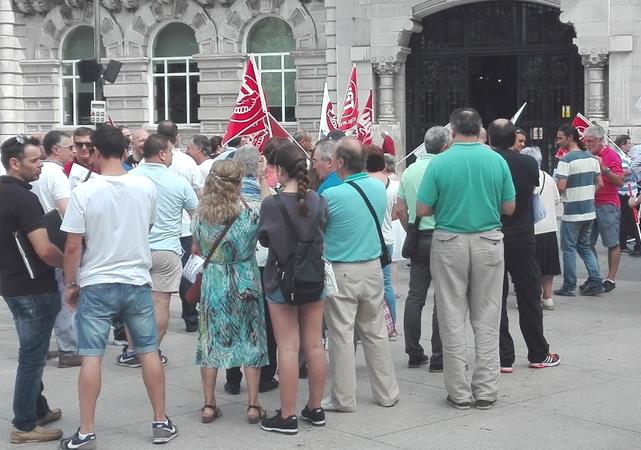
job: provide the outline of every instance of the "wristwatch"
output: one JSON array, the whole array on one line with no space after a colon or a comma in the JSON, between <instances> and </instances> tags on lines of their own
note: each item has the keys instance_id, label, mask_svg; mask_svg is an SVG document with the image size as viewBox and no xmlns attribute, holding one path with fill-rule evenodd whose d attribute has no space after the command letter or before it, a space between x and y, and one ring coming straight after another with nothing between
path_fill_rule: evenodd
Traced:
<instances>
[{"instance_id":1,"label":"wristwatch","mask_svg":"<svg viewBox=\"0 0 641 450\"><path fill-rule=\"evenodd\" d=\"M605 175L607 175L610 171L611 173L611 169L607 167L601 172Z\"/></svg>"},{"instance_id":2,"label":"wristwatch","mask_svg":"<svg viewBox=\"0 0 641 450\"><path fill-rule=\"evenodd\" d=\"M75 282L71 282L73 283L63 283L65 287L70 289L71 288L78 287L78 284Z\"/></svg>"}]
</instances>

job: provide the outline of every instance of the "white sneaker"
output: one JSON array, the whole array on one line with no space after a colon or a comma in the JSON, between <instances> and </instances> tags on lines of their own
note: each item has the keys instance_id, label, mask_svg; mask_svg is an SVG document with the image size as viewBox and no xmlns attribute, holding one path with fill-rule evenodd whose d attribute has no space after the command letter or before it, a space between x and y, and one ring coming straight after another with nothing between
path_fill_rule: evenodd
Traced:
<instances>
[{"instance_id":1,"label":"white sneaker","mask_svg":"<svg viewBox=\"0 0 641 450\"><path fill-rule=\"evenodd\" d=\"M337 408L334 404L331 395L329 395L321 400L321 408L326 411L350 412L354 412L356 411L355 407L354 409L345 409Z\"/></svg>"},{"instance_id":2,"label":"white sneaker","mask_svg":"<svg viewBox=\"0 0 641 450\"><path fill-rule=\"evenodd\" d=\"M554 308L554 303L552 298L547 298L549 299L543 298L542 297L541 304L542 308L546 310L553 310Z\"/></svg>"}]
</instances>

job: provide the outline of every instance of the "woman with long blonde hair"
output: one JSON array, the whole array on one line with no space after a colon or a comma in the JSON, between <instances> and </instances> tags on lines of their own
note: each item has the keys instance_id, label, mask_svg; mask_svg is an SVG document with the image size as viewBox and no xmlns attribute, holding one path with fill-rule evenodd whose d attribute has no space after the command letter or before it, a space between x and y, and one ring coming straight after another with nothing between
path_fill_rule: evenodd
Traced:
<instances>
[{"instance_id":1,"label":"woman with long blonde hair","mask_svg":"<svg viewBox=\"0 0 641 450\"><path fill-rule=\"evenodd\" d=\"M227 230L212 256L209 264L203 272L196 358L196 364L200 366L205 405L202 409L202 421L207 424L222 414L216 405L214 392L218 368L224 369L243 366L248 390L247 420L251 423L258 423L265 415L265 411L258 404L258 390L260 367L268 364L268 358L265 329L265 317L259 271L255 257L258 222L258 211L254 208L247 206L241 197L242 173L241 167L232 160L216 161L206 181L203 196L192 224L194 243L193 251L203 256L208 255L214 242Z\"/></svg>"}]
</instances>

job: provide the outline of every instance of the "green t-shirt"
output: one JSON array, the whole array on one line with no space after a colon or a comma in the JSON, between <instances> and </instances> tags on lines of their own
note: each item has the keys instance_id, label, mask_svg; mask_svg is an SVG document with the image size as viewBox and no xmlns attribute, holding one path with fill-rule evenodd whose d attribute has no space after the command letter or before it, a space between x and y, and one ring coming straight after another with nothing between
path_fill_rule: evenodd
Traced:
<instances>
[{"instance_id":1,"label":"green t-shirt","mask_svg":"<svg viewBox=\"0 0 641 450\"><path fill-rule=\"evenodd\" d=\"M457 233L476 233L501 228L501 203L515 200L515 190L507 163L500 155L481 143L454 143L451 148L435 157L430 164L421 183L417 196L418 201L433 208L435 213L435 229Z\"/></svg>"},{"instance_id":2,"label":"green t-shirt","mask_svg":"<svg viewBox=\"0 0 641 450\"><path fill-rule=\"evenodd\" d=\"M408 215L408 224L414 224L416 217L416 208L417 192L420 186L427 168L429 164L436 155L427 153L421 156L403 172L398 192L397 197L403 199L407 205ZM433 230L435 226L434 216L428 216L422 218L419 224L419 230Z\"/></svg>"}]
</instances>

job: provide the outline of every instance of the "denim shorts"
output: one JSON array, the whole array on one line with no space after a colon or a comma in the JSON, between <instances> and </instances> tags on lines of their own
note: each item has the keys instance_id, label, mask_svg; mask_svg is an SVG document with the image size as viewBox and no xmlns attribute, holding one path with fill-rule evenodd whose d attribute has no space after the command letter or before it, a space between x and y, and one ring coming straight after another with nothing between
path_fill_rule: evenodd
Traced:
<instances>
[{"instance_id":1,"label":"denim shorts","mask_svg":"<svg viewBox=\"0 0 641 450\"><path fill-rule=\"evenodd\" d=\"M80 289L78 310L76 316L76 322L78 337L79 354L87 356L102 356L105 350L113 318L117 316L123 320L130 334L137 352L142 353L158 351L157 335L154 306L149 285L138 286L118 283L103 283L84 287Z\"/></svg>"},{"instance_id":2,"label":"denim shorts","mask_svg":"<svg viewBox=\"0 0 641 450\"><path fill-rule=\"evenodd\" d=\"M283 304L289 304L285 299L281 289L276 289L278 290L265 294L265 297L268 303ZM319 299L320 300L324 299L326 296L324 288Z\"/></svg>"},{"instance_id":3,"label":"denim shorts","mask_svg":"<svg viewBox=\"0 0 641 450\"><path fill-rule=\"evenodd\" d=\"M602 243L604 247L608 248L617 247L620 243L619 239L620 221L620 208L612 204L596 205L596 220L594 220L590 238L590 242L592 246L596 245L599 235L601 236Z\"/></svg>"}]
</instances>

